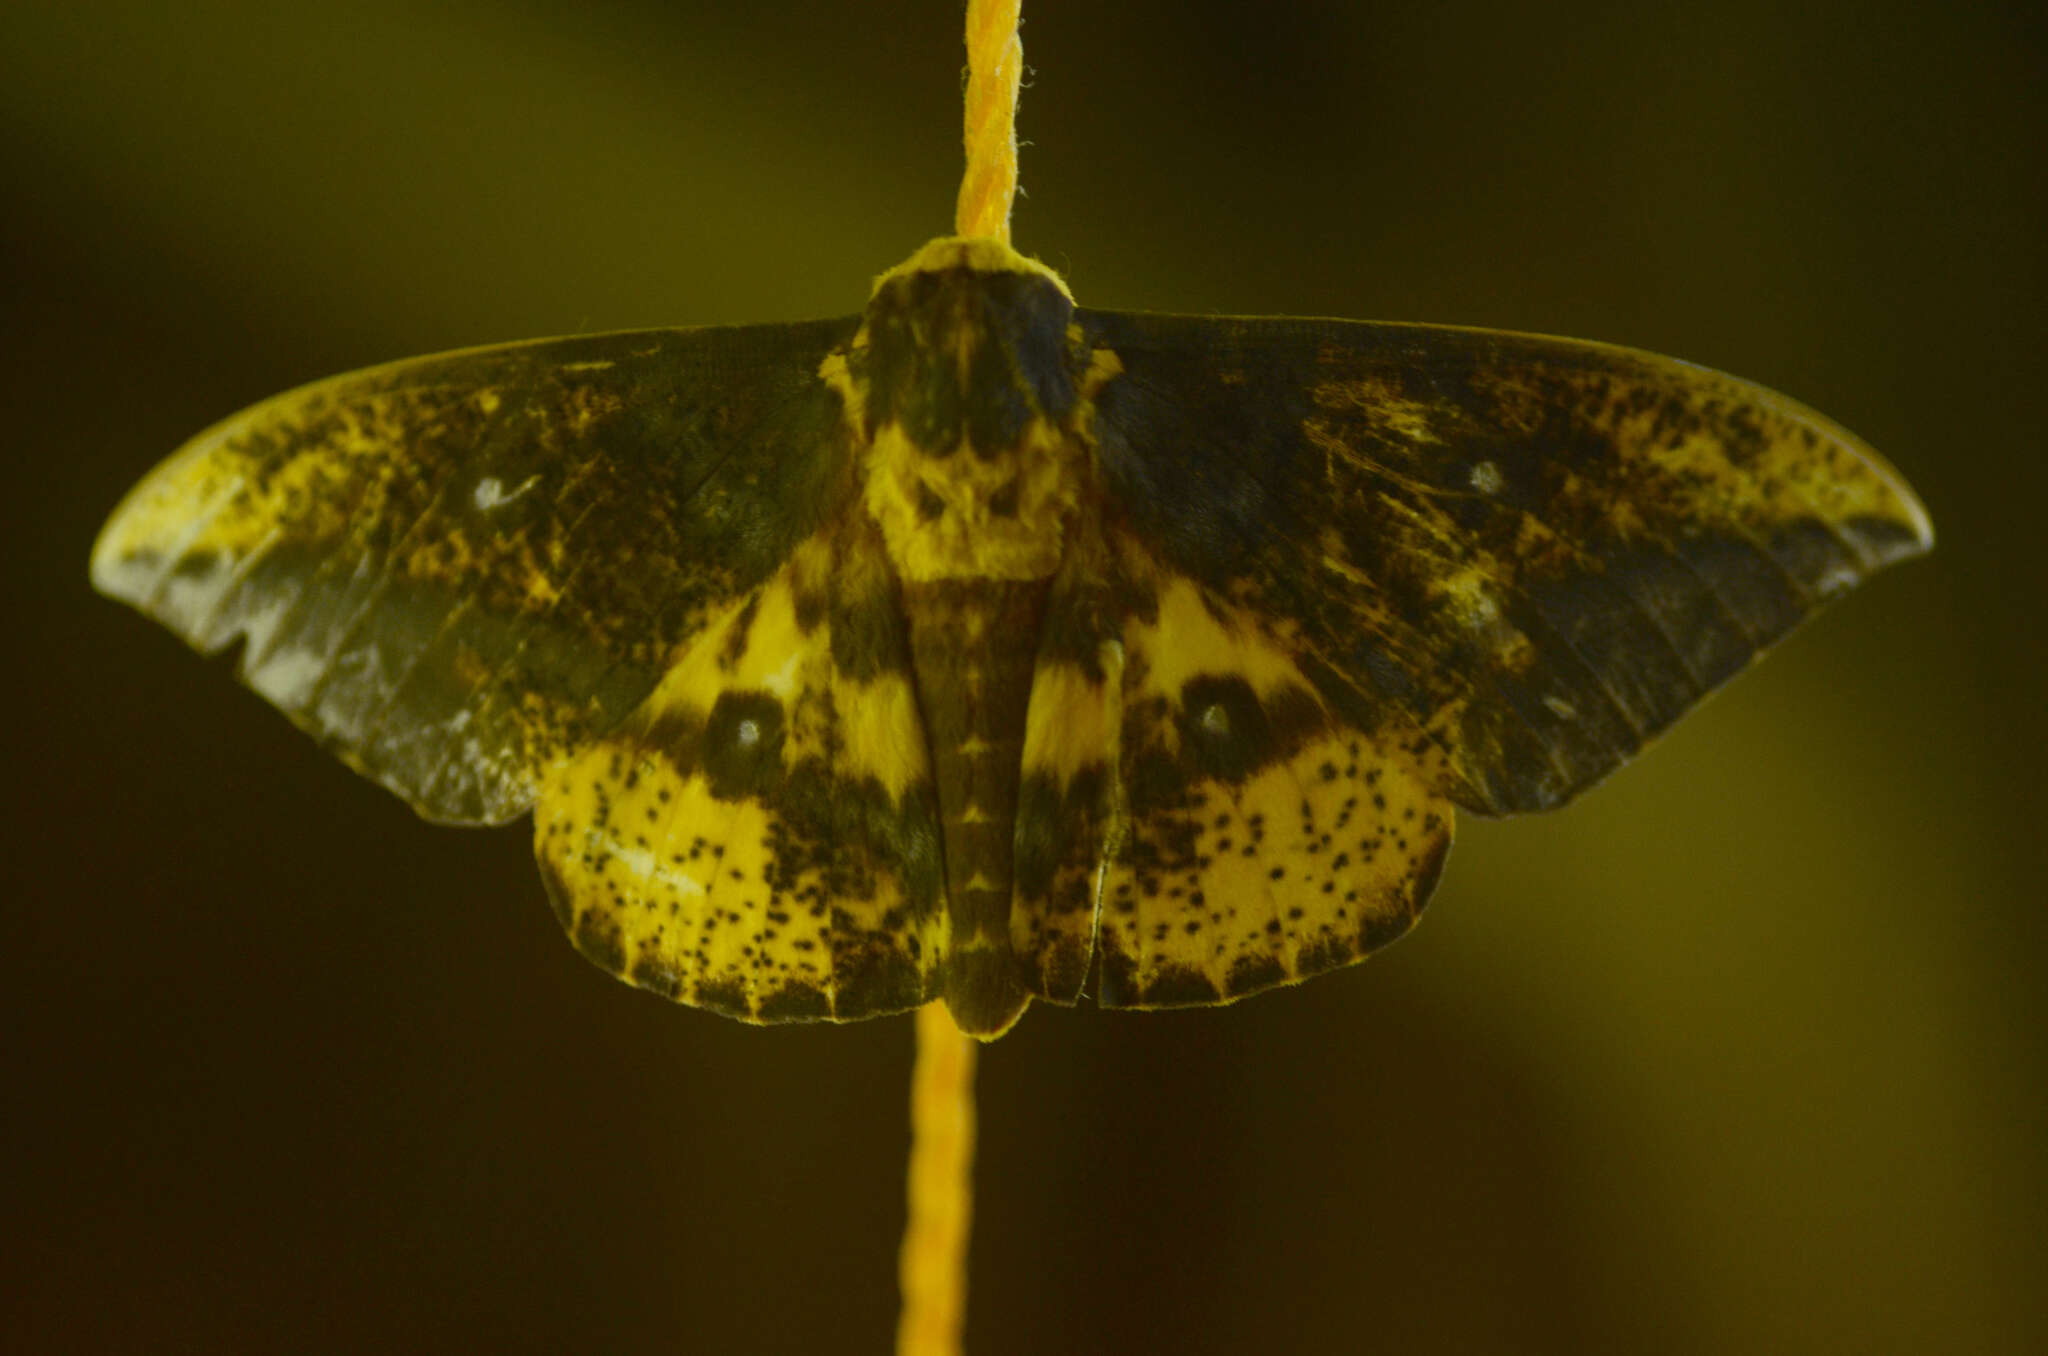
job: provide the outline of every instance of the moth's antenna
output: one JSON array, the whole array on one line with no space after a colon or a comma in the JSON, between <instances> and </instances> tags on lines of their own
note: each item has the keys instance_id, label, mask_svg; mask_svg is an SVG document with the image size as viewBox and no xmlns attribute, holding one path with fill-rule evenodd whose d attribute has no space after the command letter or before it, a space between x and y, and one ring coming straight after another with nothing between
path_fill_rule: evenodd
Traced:
<instances>
[{"instance_id":1,"label":"moth's antenna","mask_svg":"<svg viewBox=\"0 0 2048 1356\"><path fill-rule=\"evenodd\" d=\"M966 19L967 75L965 94L965 133L966 167L956 209L956 236L993 238L1006 244L1010 241L1010 216L1018 181L1015 117L1024 59L1019 32L1021 0L969 0Z\"/></svg>"}]
</instances>

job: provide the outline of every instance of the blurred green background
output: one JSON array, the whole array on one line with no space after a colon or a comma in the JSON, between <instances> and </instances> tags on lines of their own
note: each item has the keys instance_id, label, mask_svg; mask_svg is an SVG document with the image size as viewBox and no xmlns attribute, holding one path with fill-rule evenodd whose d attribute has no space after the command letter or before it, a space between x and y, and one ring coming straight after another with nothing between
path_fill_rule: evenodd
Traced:
<instances>
[{"instance_id":1,"label":"blurred green background","mask_svg":"<svg viewBox=\"0 0 2048 1356\"><path fill-rule=\"evenodd\" d=\"M985 1057L969 1351L1990 1352L2048 1347L2048 1131L2041 519L2048 97L2038 5L1408 5L1031 2L1018 238L1095 306L1432 320L1579 334L1665 351L1762 380L1828 412L1885 449L1931 505L1942 544L1823 615L1610 784L1557 817L1466 823L1426 925L1380 960L1230 1009L1155 1017L1036 1009ZM910 1025L758 1031L664 1004L604 978L559 938L520 834L437 831L328 760L228 675L86 587L87 547L124 488L192 431L268 393L337 370L462 344L627 326L799 318L857 310L870 277L948 226L959 167L957 3L641 2L12 4L0 9L0 303L5 315L7 695L6 1219L0 1326L13 1350L885 1351L892 1330Z\"/></svg>"}]
</instances>

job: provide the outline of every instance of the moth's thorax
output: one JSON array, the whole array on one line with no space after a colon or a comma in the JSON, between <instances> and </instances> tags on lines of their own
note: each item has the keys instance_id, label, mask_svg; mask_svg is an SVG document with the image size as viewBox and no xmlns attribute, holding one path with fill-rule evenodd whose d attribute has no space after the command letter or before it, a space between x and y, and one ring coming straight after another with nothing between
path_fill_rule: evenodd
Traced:
<instances>
[{"instance_id":1,"label":"moth's thorax","mask_svg":"<svg viewBox=\"0 0 2048 1356\"><path fill-rule=\"evenodd\" d=\"M1086 357L1071 330L1073 302L1056 274L991 239L936 240L877 282L861 328L835 377L861 440L864 504L881 529L892 561L905 581L1048 578L1059 565L1067 521L1078 501L1086 456L1074 429Z\"/></svg>"},{"instance_id":2,"label":"moth's thorax","mask_svg":"<svg viewBox=\"0 0 2048 1356\"><path fill-rule=\"evenodd\" d=\"M1067 523L1078 503L1083 466L1079 444L1062 430L1035 420L1023 437L991 455L965 445L943 460L926 455L897 425L882 425L867 451L864 504L880 528L897 575L908 582L979 579L1018 581L1048 579L1056 572L1064 549Z\"/></svg>"},{"instance_id":3,"label":"moth's thorax","mask_svg":"<svg viewBox=\"0 0 2048 1356\"><path fill-rule=\"evenodd\" d=\"M1013 444L1035 416L1060 422L1075 403L1076 375L1068 334L1074 303L1056 274L994 240L942 238L877 280L851 355L864 391L864 417L870 429L897 423L920 449L943 458L964 442L987 453Z\"/></svg>"}]
</instances>

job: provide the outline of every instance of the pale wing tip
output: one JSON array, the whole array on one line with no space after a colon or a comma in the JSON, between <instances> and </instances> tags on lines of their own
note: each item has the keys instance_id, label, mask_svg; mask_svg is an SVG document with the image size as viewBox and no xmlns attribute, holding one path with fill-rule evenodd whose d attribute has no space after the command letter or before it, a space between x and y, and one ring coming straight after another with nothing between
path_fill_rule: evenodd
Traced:
<instances>
[{"instance_id":1,"label":"pale wing tip","mask_svg":"<svg viewBox=\"0 0 2048 1356\"><path fill-rule=\"evenodd\" d=\"M108 597L141 607L151 586L142 576L155 574L140 564L136 528L139 504L164 471L160 464L131 487L101 527L93 543L89 564L89 577L95 590Z\"/></svg>"},{"instance_id":2,"label":"pale wing tip","mask_svg":"<svg viewBox=\"0 0 2048 1356\"><path fill-rule=\"evenodd\" d=\"M133 492L102 527L93 544L89 565L89 578L94 589L102 595L152 613L152 601L172 563L142 539L138 529L138 515L133 511L137 497Z\"/></svg>"},{"instance_id":3,"label":"pale wing tip","mask_svg":"<svg viewBox=\"0 0 2048 1356\"><path fill-rule=\"evenodd\" d=\"M1887 476L1901 511L1901 519L1911 531L1911 549L1901 551L1894 559L1902 559L1930 551L1935 544L1935 531L1928 511L1907 482L1887 464L1880 461L1877 465L1879 470Z\"/></svg>"},{"instance_id":4,"label":"pale wing tip","mask_svg":"<svg viewBox=\"0 0 2048 1356\"><path fill-rule=\"evenodd\" d=\"M1869 478L1879 494L1855 517L1835 525L1866 551L1873 567L1887 566L1931 551L1936 537L1929 513L1905 477L1863 438L1811 407L1767 387L1738 378L1732 378L1781 417L1803 427L1848 455Z\"/></svg>"},{"instance_id":5,"label":"pale wing tip","mask_svg":"<svg viewBox=\"0 0 2048 1356\"><path fill-rule=\"evenodd\" d=\"M1928 553L1935 546L1935 534L1931 518L1920 500L1903 480L1898 480L1892 486L1897 514L1891 525L1902 530L1885 536L1885 540L1868 542L1881 565L1888 565Z\"/></svg>"},{"instance_id":6,"label":"pale wing tip","mask_svg":"<svg viewBox=\"0 0 2048 1356\"><path fill-rule=\"evenodd\" d=\"M1861 438L1831 420L1800 406L1797 411L1846 451L1853 455L1883 491L1886 531L1865 534L1879 565L1887 565L1926 553L1934 547L1935 533L1930 514L1905 477L1882 455Z\"/></svg>"},{"instance_id":7,"label":"pale wing tip","mask_svg":"<svg viewBox=\"0 0 2048 1356\"><path fill-rule=\"evenodd\" d=\"M1930 514L1909 483L1884 457L1859 438L1831 422L1825 427L1845 450L1853 454L1882 491L1881 512L1842 524L1870 554L1874 564L1882 568L1930 552L1935 544L1935 532Z\"/></svg>"},{"instance_id":8,"label":"pale wing tip","mask_svg":"<svg viewBox=\"0 0 2048 1356\"><path fill-rule=\"evenodd\" d=\"M93 545L89 565L89 578L95 590L105 596L129 603L137 601L130 558L123 548L118 531L121 515L117 512L100 530Z\"/></svg>"},{"instance_id":9,"label":"pale wing tip","mask_svg":"<svg viewBox=\"0 0 2048 1356\"><path fill-rule=\"evenodd\" d=\"M232 416L197 434L147 473L129 489L97 535L90 555L89 578L97 592L135 607L176 627L177 620L163 615L157 604L164 583L202 531L245 489L243 477L231 468L208 462L273 403L274 399Z\"/></svg>"}]
</instances>

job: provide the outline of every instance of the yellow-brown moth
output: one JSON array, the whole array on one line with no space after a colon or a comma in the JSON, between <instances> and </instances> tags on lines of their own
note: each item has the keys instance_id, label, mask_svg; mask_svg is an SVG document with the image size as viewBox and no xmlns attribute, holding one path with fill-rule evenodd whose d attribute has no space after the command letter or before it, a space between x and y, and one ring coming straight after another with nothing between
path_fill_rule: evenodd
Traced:
<instances>
[{"instance_id":1,"label":"yellow-brown moth","mask_svg":"<svg viewBox=\"0 0 2048 1356\"><path fill-rule=\"evenodd\" d=\"M1128 1007L1221 1003L1352 962L1405 933L1439 878L1458 807L1488 815L1553 808L1601 778L1823 601L1932 542L1925 511L1882 459L1828 419L1758 386L1662 357L1581 341L1407 324L1129 314L1078 309L1056 273L988 238L935 240L878 280L863 315L816 323L618 333L468 350L333 378L269 400L198 437L135 488L96 543L92 579L210 653L242 640L242 678L358 769L439 822L498 823L534 811L537 859L558 919L587 957L646 990L752 1021L860 1018L943 998L966 1032L1001 1033L1033 998Z\"/></svg>"}]
</instances>

